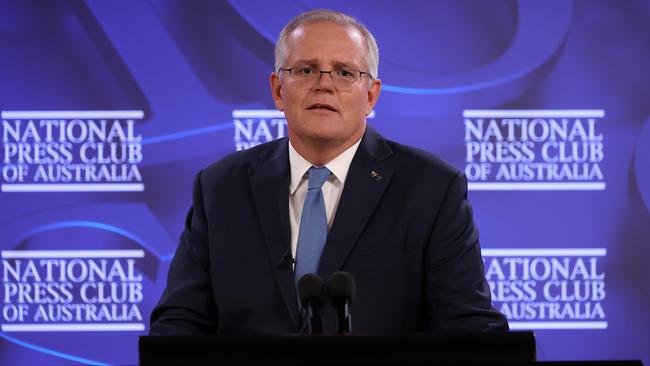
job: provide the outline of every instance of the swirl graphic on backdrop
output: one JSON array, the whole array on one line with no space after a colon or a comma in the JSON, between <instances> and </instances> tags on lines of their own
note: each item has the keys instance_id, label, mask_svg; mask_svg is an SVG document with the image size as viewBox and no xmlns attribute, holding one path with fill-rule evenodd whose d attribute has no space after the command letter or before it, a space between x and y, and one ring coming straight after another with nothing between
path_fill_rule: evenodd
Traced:
<instances>
[{"instance_id":1,"label":"swirl graphic on backdrop","mask_svg":"<svg viewBox=\"0 0 650 366\"><path fill-rule=\"evenodd\" d=\"M650 214L650 115L646 120L639 137L636 148L634 159L634 174L639 192L645 207L647 213Z\"/></svg>"},{"instance_id":2,"label":"swirl graphic on backdrop","mask_svg":"<svg viewBox=\"0 0 650 366\"><path fill-rule=\"evenodd\" d=\"M432 70L417 70L406 64L388 64L382 72L384 81L383 90L406 95L408 99L395 101L395 105L399 105L415 95L430 96L437 109L443 108L443 111L468 104L488 106L504 103L518 96L543 74L543 70L563 44L570 21L573 6L571 2L550 3L521 1L517 3L516 20L517 25L515 34L509 46L494 60L470 70L440 75ZM251 26L273 43L289 14L296 15L311 8L332 7L332 3L317 1L304 2L289 0L260 11L260 4L245 1L229 0L230 3ZM392 36L379 40L382 50L388 54L393 54L392 49L404 43L404 39L411 39L415 37L436 37L436 35L420 34L414 35L399 27L391 27ZM384 7L384 11L368 12L367 17L382 17L378 20L370 18L373 23L381 23L392 22L395 16L404 12L398 4L400 9ZM404 77L399 78L402 69L409 69L408 83L417 83L423 86L414 87L404 84ZM467 57L474 57L476 45L467 44ZM446 56L431 54L430 59ZM416 40L416 43L425 44L424 40ZM457 14L460 19L467 14Z\"/></svg>"}]
</instances>

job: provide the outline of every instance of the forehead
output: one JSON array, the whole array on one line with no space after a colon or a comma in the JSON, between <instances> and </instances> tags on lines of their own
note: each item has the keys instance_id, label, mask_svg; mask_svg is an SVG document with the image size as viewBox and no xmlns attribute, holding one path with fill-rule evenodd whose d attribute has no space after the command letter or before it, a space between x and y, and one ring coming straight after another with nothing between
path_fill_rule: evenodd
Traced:
<instances>
[{"instance_id":1,"label":"forehead","mask_svg":"<svg viewBox=\"0 0 650 366\"><path fill-rule=\"evenodd\" d=\"M345 26L337 24L327 23L304 24L294 30L289 36L286 41L287 51L287 62L291 63L296 61L315 60L321 63L352 63L358 66L365 66L365 59L367 55L367 49L364 38L360 31L352 26Z\"/></svg>"}]
</instances>

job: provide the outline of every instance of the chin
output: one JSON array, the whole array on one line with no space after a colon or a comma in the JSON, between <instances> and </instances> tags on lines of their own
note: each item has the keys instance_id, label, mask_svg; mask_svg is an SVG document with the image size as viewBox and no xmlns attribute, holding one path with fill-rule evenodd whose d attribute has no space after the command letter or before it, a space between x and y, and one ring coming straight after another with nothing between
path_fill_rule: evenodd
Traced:
<instances>
[{"instance_id":1,"label":"chin","mask_svg":"<svg viewBox=\"0 0 650 366\"><path fill-rule=\"evenodd\" d=\"M336 145L345 143L359 133L356 129L352 130L349 125L347 125L339 119L333 120L329 119L308 119L304 124L295 127L303 127L301 128L294 129L295 136L304 141L310 141L317 144L325 144L330 143ZM361 131L360 136L364 133Z\"/></svg>"},{"instance_id":2,"label":"chin","mask_svg":"<svg viewBox=\"0 0 650 366\"><path fill-rule=\"evenodd\" d=\"M338 141L342 139L340 131L314 131L308 135L309 139L316 142L322 143L326 143Z\"/></svg>"},{"instance_id":3,"label":"chin","mask_svg":"<svg viewBox=\"0 0 650 366\"><path fill-rule=\"evenodd\" d=\"M341 136L345 134L343 126L339 121L325 120L311 120L306 123L301 130L301 135L314 140L329 140L341 138Z\"/></svg>"}]
</instances>

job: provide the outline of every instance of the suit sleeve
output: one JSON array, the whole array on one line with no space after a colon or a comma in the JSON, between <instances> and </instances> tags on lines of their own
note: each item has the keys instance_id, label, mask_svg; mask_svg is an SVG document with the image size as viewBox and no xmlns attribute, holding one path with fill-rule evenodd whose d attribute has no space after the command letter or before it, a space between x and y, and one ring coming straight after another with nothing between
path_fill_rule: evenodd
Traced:
<instances>
[{"instance_id":1,"label":"suit sleeve","mask_svg":"<svg viewBox=\"0 0 650 366\"><path fill-rule=\"evenodd\" d=\"M201 183L201 172L195 177L193 189L193 204L188 213L178 247L169 268L166 287L159 302L151 313L150 335L183 335L216 333L218 321L218 314L212 292L209 266L207 221L205 213Z\"/></svg>"},{"instance_id":2,"label":"suit sleeve","mask_svg":"<svg viewBox=\"0 0 650 366\"><path fill-rule=\"evenodd\" d=\"M491 304L490 290L484 275L484 269L479 242L478 233L473 222L472 209L467 197L467 182L463 173L459 172L454 178L448 188L437 215L426 254L425 263L425 292L430 312L431 330L474 331L508 330L508 323L504 316L493 308Z\"/></svg>"}]
</instances>

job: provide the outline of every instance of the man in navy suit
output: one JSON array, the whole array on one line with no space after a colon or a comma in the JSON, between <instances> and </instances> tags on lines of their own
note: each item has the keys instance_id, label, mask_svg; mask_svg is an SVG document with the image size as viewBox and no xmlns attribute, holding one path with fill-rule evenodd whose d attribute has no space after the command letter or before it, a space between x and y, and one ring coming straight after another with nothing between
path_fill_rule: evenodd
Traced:
<instances>
[{"instance_id":1,"label":"man in navy suit","mask_svg":"<svg viewBox=\"0 0 650 366\"><path fill-rule=\"evenodd\" d=\"M357 297L352 307L354 332L373 334L398 334L442 330L508 330L507 320L491 306L490 293L484 274L478 238L468 200L465 175L430 154L383 138L366 125L366 118L377 101L382 86L378 77L378 52L375 38L362 24L345 14L318 9L295 17L281 32L276 48L276 67L269 80L276 107L286 113L288 137L230 155L198 173L194 183L193 201L176 254L170 266L167 286L151 317L151 334L241 334L250 333L284 334L304 331L296 291L296 273L301 267L310 271L305 253L317 254L312 270L325 279L340 269L351 273L356 281ZM309 248L308 232L306 215L320 215L322 245ZM316 192L317 206L308 206L313 170L327 171ZM323 309L325 332L335 329L335 315L331 308Z\"/></svg>"}]
</instances>

